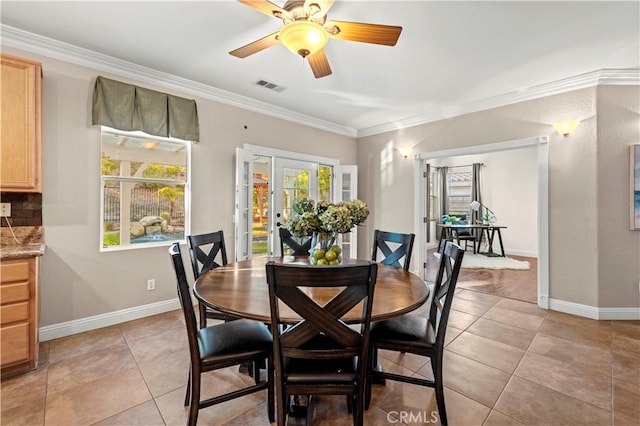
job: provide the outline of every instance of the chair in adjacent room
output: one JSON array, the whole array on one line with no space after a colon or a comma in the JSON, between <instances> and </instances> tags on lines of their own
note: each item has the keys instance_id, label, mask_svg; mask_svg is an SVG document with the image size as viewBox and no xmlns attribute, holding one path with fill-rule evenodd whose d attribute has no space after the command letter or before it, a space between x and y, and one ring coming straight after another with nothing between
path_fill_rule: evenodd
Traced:
<instances>
[{"instance_id":1,"label":"chair in adjacent room","mask_svg":"<svg viewBox=\"0 0 640 426\"><path fill-rule=\"evenodd\" d=\"M468 248L468 244L472 243L473 253L476 254L477 250L478 242L478 238L475 229L463 227L456 227L452 228L453 238L455 238L458 246L460 246L463 240L465 244L465 252ZM459 220L452 223L454 225L467 225L470 223L465 220Z\"/></svg>"},{"instance_id":2,"label":"chair in adjacent room","mask_svg":"<svg viewBox=\"0 0 640 426\"><path fill-rule=\"evenodd\" d=\"M408 271L410 266L411 257L415 234L412 233L408 234L376 230L374 232L374 236L372 257L372 261L381 263L403 269Z\"/></svg>"},{"instance_id":3,"label":"chair in adjacent room","mask_svg":"<svg viewBox=\"0 0 640 426\"><path fill-rule=\"evenodd\" d=\"M304 256L308 255L311 248L312 239L309 237L301 243L295 239L295 238L288 229L281 227L279 228L280 246L280 252L283 257L286 254L294 256Z\"/></svg>"},{"instance_id":4,"label":"chair in adjacent room","mask_svg":"<svg viewBox=\"0 0 640 426\"><path fill-rule=\"evenodd\" d=\"M441 423L446 426L447 422L442 373L446 329L457 280L465 251L448 240L440 252L440 261L431 300L428 316L415 315L407 314L396 318L373 323L371 329L371 366L376 365L378 349L416 354L430 359L434 379L432 380L380 371L375 371L370 367L372 376L367 385L366 398L366 405L369 406L371 397L371 384L374 380L378 383L383 383L386 379L435 388L436 400Z\"/></svg>"},{"instance_id":5,"label":"chair in adjacent room","mask_svg":"<svg viewBox=\"0 0 640 426\"><path fill-rule=\"evenodd\" d=\"M241 319L203 328L198 328L190 290L178 242L170 246L169 251L177 280L177 291L184 315L190 352L190 366L189 379L184 405L189 407L188 425L196 425L199 410L220 403L266 389L269 421L274 422L275 415L273 382L273 340L267 326L260 322ZM255 384L201 401L200 397L202 373L241 364L248 362L253 363ZM258 366L267 359L267 380L261 381Z\"/></svg>"},{"instance_id":6,"label":"chair in adjacent room","mask_svg":"<svg viewBox=\"0 0 640 426\"><path fill-rule=\"evenodd\" d=\"M219 231L203 234L187 236L187 244L193 271L194 279L198 279L202 274L210 270L228 264L227 257L226 248L223 231ZM209 307L199 304L199 321L201 329L207 326L207 318L228 321L237 319L237 317L217 311Z\"/></svg>"},{"instance_id":7,"label":"chair in adjacent room","mask_svg":"<svg viewBox=\"0 0 640 426\"><path fill-rule=\"evenodd\" d=\"M298 395L346 395L348 406L352 413L355 426L363 424L364 399L369 350L369 335L374 288L377 275L377 264L372 262L324 267L312 267L296 265L278 265L273 262L267 262L266 269L269 293L274 349L275 378L278 426L285 425L289 398ZM358 326L349 326L340 319L360 303L360 321ZM282 327L281 310L292 309L301 317L300 321L287 327ZM306 295L304 291L313 291L316 296L322 292L331 293L326 304L318 304Z\"/></svg>"}]
</instances>

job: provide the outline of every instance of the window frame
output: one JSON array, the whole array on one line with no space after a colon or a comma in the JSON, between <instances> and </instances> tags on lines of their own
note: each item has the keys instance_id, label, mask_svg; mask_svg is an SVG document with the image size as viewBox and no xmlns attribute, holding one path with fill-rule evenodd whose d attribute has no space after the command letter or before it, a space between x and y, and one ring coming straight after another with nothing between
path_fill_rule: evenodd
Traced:
<instances>
[{"instance_id":1,"label":"window frame","mask_svg":"<svg viewBox=\"0 0 640 426\"><path fill-rule=\"evenodd\" d=\"M101 126L100 139L100 222L99 240L98 243L100 252L108 252L137 249L168 246L175 242L185 243L186 237L190 233L191 217L191 161L192 141L183 140L177 138L156 136L147 134L141 131L123 131L105 126ZM104 246L105 224L105 181L112 181L136 183L148 183L174 185L176 184L184 185L184 230L182 238L170 239L155 242L131 243L124 245ZM161 142L169 142L184 145L185 149L185 169L184 179L166 179L120 176L111 176L102 174L102 168L103 138L104 134L156 141Z\"/></svg>"}]
</instances>

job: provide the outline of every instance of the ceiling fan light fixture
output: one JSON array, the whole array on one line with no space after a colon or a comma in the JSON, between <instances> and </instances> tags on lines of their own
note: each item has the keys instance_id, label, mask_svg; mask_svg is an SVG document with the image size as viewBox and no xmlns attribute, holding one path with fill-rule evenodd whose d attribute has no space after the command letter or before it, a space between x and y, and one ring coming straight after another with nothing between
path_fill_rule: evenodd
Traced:
<instances>
[{"instance_id":1,"label":"ceiling fan light fixture","mask_svg":"<svg viewBox=\"0 0 640 426\"><path fill-rule=\"evenodd\" d=\"M291 51L296 54L302 56L303 58L313 54L324 48L328 41L328 36L326 31L323 27L316 23L310 21L302 20L290 23L284 26L280 32L278 37L281 43Z\"/></svg>"}]
</instances>

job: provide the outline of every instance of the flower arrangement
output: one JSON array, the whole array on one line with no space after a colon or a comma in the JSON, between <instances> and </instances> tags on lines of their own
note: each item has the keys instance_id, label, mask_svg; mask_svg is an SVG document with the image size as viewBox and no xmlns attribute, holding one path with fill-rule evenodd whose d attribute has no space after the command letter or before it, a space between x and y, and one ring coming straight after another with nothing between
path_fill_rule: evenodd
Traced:
<instances>
[{"instance_id":1,"label":"flower arrangement","mask_svg":"<svg viewBox=\"0 0 640 426\"><path fill-rule=\"evenodd\" d=\"M347 233L354 227L364 222L369 214L368 206L360 200L355 200L334 204L323 200L316 203L308 198L304 198L293 204L293 208L295 215L288 223L288 228L291 233L299 237L310 236L315 232L326 233Z\"/></svg>"},{"instance_id":2,"label":"flower arrangement","mask_svg":"<svg viewBox=\"0 0 640 426\"><path fill-rule=\"evenodd\" d=\"M441 219L443 223L450 223L458 221L459 219L457 216L453 215L442 215Z\"/></svg>"}]
</instances>

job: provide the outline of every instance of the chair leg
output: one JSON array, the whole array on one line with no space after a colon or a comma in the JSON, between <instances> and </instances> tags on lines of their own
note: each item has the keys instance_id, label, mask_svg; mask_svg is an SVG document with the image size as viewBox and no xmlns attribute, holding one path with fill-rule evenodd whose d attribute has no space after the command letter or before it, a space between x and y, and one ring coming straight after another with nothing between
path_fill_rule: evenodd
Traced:
<instances>
[{"instance_id":1,"label":"chair leg","mask_svg":"<svg viewBox=\"0 0 640 426\"><path fill-rule=\"evenodd\" d=\"M431 359L432 365L432 369L434 377L435 387L436 400L441 424L447 426L447 418L445 402L444 395L444 390L442 376L442 356L436 356Z\"/></svg>"},{"instance_id":2,"label":"chair leg","mask_svg":"<svg viewBox=\"0 0 640 426\"><path fill-rule=\"evenodd\" d=\"M188 406L190 401L191 385L191 368L189 368L188 381L186 389L186 393L185 397L184 406Z\"/></svg>"},{"instance_id":3,"label":"chair leg","mask_svg":"<svg viewBox=\"0 0 640 426\"><path fill-rule=\"evenodd\" d=\"M189 411L188 426L196 426L198 417L200 398L201 375L200 371L191 371L191 395L189 407Z\"/></svg>"},{"instance_id":4,"label":"chair leg","mask_svg":"<svg viewBox=\"0 0 640 426\"><path fill-rule=\"evenodd\" d=\"M268 414L269 422L271 423L275 422L275 401L274 403L275 395L275 383L273 357L268 357L267 362L266 371L268 383L267 393L268 399Z\"/></svg>"}]
</instances>

